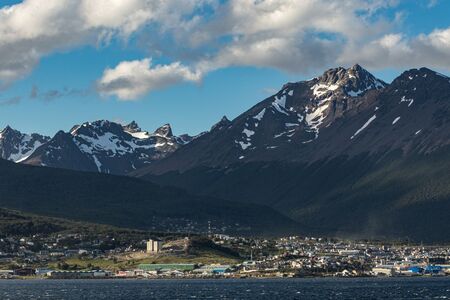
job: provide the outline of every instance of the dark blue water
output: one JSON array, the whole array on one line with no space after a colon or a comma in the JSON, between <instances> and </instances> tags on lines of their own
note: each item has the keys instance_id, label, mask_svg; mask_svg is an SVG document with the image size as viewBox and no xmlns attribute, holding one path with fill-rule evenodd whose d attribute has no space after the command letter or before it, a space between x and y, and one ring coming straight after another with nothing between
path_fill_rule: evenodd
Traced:
<instances>
[{"instance_id":1,"label":"dark blue water","mask_svg":"<svg viewBox=\"0 0 450 300\"><path fill-rule=\"evenodd\" d=\"M332 278L328 279L265 279L257 280L251 279L229 280L22 280L6 280L0 281L0 299L4 300L9 299L443 299L450 298L450 278L383 278L341 279Z\"/></svg>"}]
</instances>

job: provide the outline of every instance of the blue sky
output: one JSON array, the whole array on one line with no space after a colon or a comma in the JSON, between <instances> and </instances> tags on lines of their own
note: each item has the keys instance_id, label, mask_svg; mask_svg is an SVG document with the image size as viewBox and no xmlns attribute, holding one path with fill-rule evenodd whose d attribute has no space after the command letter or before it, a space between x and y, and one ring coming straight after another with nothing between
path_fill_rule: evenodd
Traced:
<instances>
[{"instance_id":1,"label":"blue sky","mask_svg":"<svg viewBox=\"0 0 450 300\"><path fill-rule=\"evenodd\" d=\"M350 0L342 10L330 7L344 1L315 0L307 1L265 1L261 4L248 0L235 1L193 0L186 7L178 1L167 1L166 7L146 6L153 1L116 1L117 10L105 11L100 0L97 7L78 7L82 1L59 0L55 5L39 5L37 0L28 0L23 3L19 1L3 1L0 16L0 128L9 125L25 132L39 132L52 136L58 129L69 130L74 124L102 119L124 122L137 121L143 129L152 130L165 123L171 123L175 133L195 134L207 129L225 114L231 119L279 89L285 82L303 80L320 74L328 67L360 63L377 76L389 82L405 69L421 66L428 66L446 74L450 73L450 1L407 0L403 1L372 1ZM314 23L307 19L309 15L314 16Z\"/></svg>"}]
</instances>

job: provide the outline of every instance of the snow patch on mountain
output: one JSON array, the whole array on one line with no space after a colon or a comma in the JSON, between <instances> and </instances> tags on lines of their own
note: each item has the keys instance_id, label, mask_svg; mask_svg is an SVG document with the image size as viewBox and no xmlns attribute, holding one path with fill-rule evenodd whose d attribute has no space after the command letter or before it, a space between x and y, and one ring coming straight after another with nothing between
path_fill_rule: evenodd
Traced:
<instances>
[{"instance_id":1,"label":"snow patch on mountain","mask_svg":"<svg viewBox=\"0 0 450 300\"><path fill-rule=\"evenodd\" d=\"M147 139L151 136L150 135L149 133L145 131L135 132L129 132L125 131L128 133L132 136L138 139Z\"/></svg>"},{"instance_id":2,"label":"snow patch on mountain","mask_svg":"<svg viewBox=\"0 0 450 300\"><path fill-rule=\"evenodd\" d=\"M17 163L22 162L28 158L36 149L50 140L49 137L42 136L38 134L24 134L8 126L0 132L0 158L6 159Z\"/></svg>"},{"instance_id":3,"label":"snow patch on mountain","mask_svg":"<svg viewBox=\"0 0 450 300\"><path fill-rule=\"evenodd\" d=\"M252 145L250 142L236 141L234 142L237 142L239 144L242 150L245 150Z\"/></svg>"},{"instance_id":4,"label":"snow patch on mountain","mask_svg":"<svg viewBox=\"0 0 450 300\"><path fill-rule=\"evenodd\" d=\"M408 104L408 108L409 107L413 104L414 100L415 99L407 99L406 96L402 96L401 101L400 99L400 103L405 102L409 103Z\"/></svg>"},{"instance_id":5,"label":"snow patch on mountain","mask_svg":"<svg viewBox=\"0 0 450 300\"><path fill-rule=\"evenodd\" d=\"M97 166L98 172L102 172L102 168L101 170L102 165L95 155L92 156L92 157L96 166Z\"/></svg>"},{"instance_id":6,"label":"snow patch on mountain","mask_svg":"<svg viewBox=\"0 0 450 300\"><path fill-rule=\"evenodd\" d=\"M286 110L286 106L285 108L286 102L286 95L282 95L279 99L277 95L276 97L275 95L274 100L272 103L272 106L279 112L286 115L290 115L289 114Z\"/></svg>"},{"instance_id":7,"label":"snow patch on mountain","mask_svg":"<svg viewBox=\"0 0 450 300\"><path fill-rule=\"evenodd\" d=\"M311 87L312 92L313 90L313 95L317 98L319 98L329 93L330 92L334 91L341 87L339 84L328 84L318 83Z\"/></svg>"},{"instance_id":8,"label":"snow patch on mountain","mask_svg":"<svg viewBox=\"0 0 450 300\"><path fill-rule=\"evenodd\" d=\"M399 121L401 117L397 117L393 120L392 125L394 125Z\"/></svg>"},{"instance_id":9,"label":"snow patch on mountain","mask_svg":"<svg viewBox=\"0 0 450 300\"><path fill-rule=\"evenodd\" d=\"M249 138L253 135L256 133L255 132L246 128L245 127L242 133L246 135L248 139Z\"/></svg>"},{"instance_id":10,"label":"snow patch on mountain","mask_svg":"<svg viewBox=\"0 0 450 300\"><path fill-rule=\"evenodd\" d=\"M376 119L376 115L373 115L362 127L358 129L350 139L353 139L359 134L366 128Z\"/></svg>"},{"instance_id":11,"label":"snow patch on mountain","mask_svg":"<svg viewBox=\"0 0 450 300\"><path fill-rule=\"evenodd\" d=\"M19 163L25 160L39 147L44 144L40 141L34 141L36 142L29 144L32 140L31 136L29 135L25 135L22 142L18 146L17 153L13 154L11 154L9 160Z\"/></svg>"},{"instance_id":12,"label":"snow patch on mountain","mask_svg":"<svg viewBox=\"0 0 450 300\"><path fill-rule=\"evenodd\" d=\"M318 104L318 107L313 110L308 109L306 114L305 116L305 120L310 129L315 133L315 139L317 139L319 134L319 128L322 124L326 117L325 111L327 110L328 106L328 102L331 98L326 98Z\"/></svg>"},{"instance_id":13,"label":"snow patch on mountain","mask_svg":"<svg viewBox=\"0 0 450 300\"><path fill-rule=\"evenodd\" d=\"M263 119L266 109L267 108L263 108L258 114L253 117L255 119L259 121L261 121Z\"/></svg>"}]
</instances>

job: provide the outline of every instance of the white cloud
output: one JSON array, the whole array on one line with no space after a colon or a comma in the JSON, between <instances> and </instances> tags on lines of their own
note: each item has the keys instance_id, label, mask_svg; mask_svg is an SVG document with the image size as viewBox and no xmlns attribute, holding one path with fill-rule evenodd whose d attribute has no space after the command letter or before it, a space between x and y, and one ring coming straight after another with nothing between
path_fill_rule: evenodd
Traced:
<instances>
[{"instance_id":1,"label":"white cloud","mask_svg":"<svg viewBox=\"0 0 450 300\"><path fill-rule=\"evenodd\" d=\"M382 7L389 6L390 1L369 1L353 0L339 1L317 0L268 0L264 1L244 0L231 0L221 5L211 5L214 9L212 16L207 17L197 16L191 19L188 25L172 22L165 27L173 42L161 47L161 53L174 53L175 60L189 58L185 66L179 63L153 68L144 66L141 72L131 71L131 67L138 63L140 67L146 61L121 63L115 68L106 70L99 82L98 89L105 95L114 95L126 100L139 97L155 89L165 87L183 81L199 81L203 75L214 70L231 66L250 66L274 68L290 72L305 74L316 69L334 65L341 52L346 40L364 38L368 33L375 34L381 32L387 25L383 22L366 22L365 18ZM167 73L160 71L173 68L177 70L182 69L184 76L177 72L170 78ZM149 45L160 45L158 36L154 36ZM367 13L365 17L356 14L355 11ZM139 75L146 79L140 81ZM183 49L177 52L172 49Z\"/></svg>"},{"instance_id":2,"label":"white cloud","mask_svg":"<svg viewBox=\"0 0 450 300\"><path fill-rule=\"evenodd\" d=\"M164 65L152 66L151 59L120 62L115 68L105 70L102 78L98 80L98 90L104 95L113 95L126 100L138 98L153 90L182 82L199 82L204 75L217 69L233 66L266 67L299 74L311 74L328 67L360 63L370 68L425 66L450 69L450 29L437 29L430 33L416 36L407 36L401 32L405 14L401 10L391 17L385 17L384 9L396 6L401 0L183 0L45 0L26 0L20 4L0 9L0 84L6 85L29 74L43 56L82 45L107 45L111 39L119 38L127 41L130 36L139 35L139 41L146 45L151 57L158 54L175 62Z\"/></svg>"},{"instance_id":3,"label":"white cloud","mask_svg":"<svg viewBox=\"0 0 450 300\"><path fill-rule=\"evenodd\" d=\"M208 0L189 0L181 2L173 0L57 0L26 0L18 4L1 8L0 13L0 87L8 84L29 74L43 56L50 54L56 51L64 50L86 44L97 45L108 43L111 38L117 37L126 39L132 34L138 31L144 26L152 23L161 24L168 22L181 23L185 16L193 13L197 6ZM159 26L163 30L164 26Z\"/></svg>"},{"instance_id":4,"label":"white cloud","mask_svg":"<svg viewBox=\"0 0 450 300\"><path fill-rule=\"evenodd\" d=\"M356 49L353 47L348 47L342 54L340 58L341 62L347 63L355 60L368 67L381 69L386 67L397 68L402 68L419 67L423 66L450 70L450 28L445 29L437 29L429 34L423 34L413 37L408 37L402 34L388 34Z\"/></svg>"},{"instance_id":5,"label":"white cloud","mask_svg":"<svg viewBox=\"0 0 450 300\"><path fill-rule=\"evenodd\" d=\"M190 82L200 82L202 75L200 72L193 72L187 67L178 62L167 65L160 65L152 66L151 59L142 59L144 60L126 61L122 62L112 69L106 69L103 74L102 78L98 81L97 86L100 93L104 95L113 95L122 100L132 100L137 98L154 90L159 89L185 81Z\"/></svg>"}]
</instances>

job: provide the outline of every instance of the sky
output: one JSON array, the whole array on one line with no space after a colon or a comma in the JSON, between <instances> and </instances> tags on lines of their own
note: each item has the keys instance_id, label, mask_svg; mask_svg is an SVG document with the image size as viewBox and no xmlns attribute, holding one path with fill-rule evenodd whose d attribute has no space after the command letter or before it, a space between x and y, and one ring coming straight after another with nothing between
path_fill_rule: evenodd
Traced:
<instances>
[{"instance_id":1,"label":"sky","mask_svg":"<svg viewBox=\"0 0 450 300\"><path fill-rule=\"evenodd\" d=\"M7 125L27 133L36 132L52 136L60 129L67 131L75 124L102 119L125 123L135 120L143 129L151 131L168 122L176 134L196 134L208 129L225 115L231 120L255 104L279 90L284 83L305 80L322 74L326 69L340 66L349 67L358 63L383 80L390 82L404 70L425 66L445 74L450 75L450 0L95 0L2 0L0 4L0 129Z\"/></svg>"}]
</instances>

